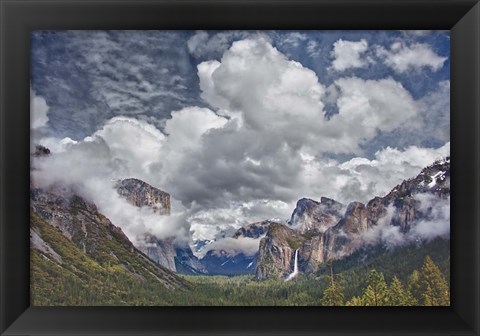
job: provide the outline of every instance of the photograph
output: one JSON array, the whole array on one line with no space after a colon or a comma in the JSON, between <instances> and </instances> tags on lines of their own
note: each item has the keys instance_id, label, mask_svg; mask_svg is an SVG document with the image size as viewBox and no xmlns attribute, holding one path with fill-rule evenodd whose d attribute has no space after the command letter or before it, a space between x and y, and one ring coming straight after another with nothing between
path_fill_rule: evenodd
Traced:
<instances>
[{"instance_id":1,"label":"photograph","mask_svg":"<svg viewBox=\"0 0 480 336\"><path fill-rule=\"evenodd\" d=\"M450 306L450 30L31 30L29 38L30 56L30 304L34 306Z\"/></svg>"}]
</instances>

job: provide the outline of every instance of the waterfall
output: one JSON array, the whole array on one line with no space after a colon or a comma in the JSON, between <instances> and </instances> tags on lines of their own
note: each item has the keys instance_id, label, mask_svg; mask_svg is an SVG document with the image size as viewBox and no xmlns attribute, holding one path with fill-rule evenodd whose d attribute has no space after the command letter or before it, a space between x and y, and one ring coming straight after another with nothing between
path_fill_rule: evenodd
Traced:
<instances>
[{"instance_id":1,"label":"waterfall","mask_svg":"<svg viewBox=\"0 0 480 336\"><path fill-rule=\"evenodd\" d=\"M298 275L298 249L296 249L295 252L294 265L294 269L292 273L288 275L288 277L284 280L287 281L288 281L292 279Z\"/></svg>"}]
</instances>

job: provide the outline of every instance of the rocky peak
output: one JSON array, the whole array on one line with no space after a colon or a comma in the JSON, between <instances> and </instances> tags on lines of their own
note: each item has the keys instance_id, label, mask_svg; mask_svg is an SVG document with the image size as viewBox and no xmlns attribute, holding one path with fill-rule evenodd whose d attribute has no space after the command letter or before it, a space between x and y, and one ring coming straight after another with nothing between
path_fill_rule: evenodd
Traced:
<instances>
[{"instance_id":1,"label":"rocky peak","mask_svg":"<svg viewBox=\"0 0 480 336\"><path fill-rule=\"evenodd\" d=\"M450 157L443 158L445 159L435 161L432 165L426 167L415 177L404 181L398 185L390 192L384 198L390 201L401 198L409 197L415 194L422 193L434 193L441 197L450 193Z\"/></svg>"},{"instance_id":2,"label":"rocky peak","mask_svg":"<svg viewBox=\"0 0 480 336\"><path fill-rule=\"evenodd\" d=\"M170 215L170 195L162 190L158 189L143 181L135 178L129 178L118 181L116 185L117 191L120 195L127 199L128 202L135 206L140 207L147 206L152 208L161 215Z\"/></svg>"},{"instance_id":3,"label":"rocky peak","mask_svg":"<svg viewBox=\"0 0 480 336\"><path fill-rule=\"evenodd\" d=\"M35 148L34 156L37 157L49 156L51 153L51 152L48 148L41 145L37 145Z\"/></svg>"},{"instance_id":4,"label":"rocky peak","mask_svg":"<svg viewBox=\"0 0 480 336\"><path fill-rule=\"evenodd\" d=\"M321 199L320 203L327 207L333 211L341 212L344 206L343 204L332 199L325 197L321 197Z\"/></svg>"},{"instance_id":5,"label":"rocky peak","mask_svg":"<svg viewBox=\"0 0 480 336\"><path fill-rule=\"evenodd\" d=\"M307 232L318 233L323 233L329 228L335 225L342 216L344 205L330 198L322 197L320 202L315 201L307 198L303 198L298 201L295 209L292 214L289 224L303 233Z\"/></svg>"},{"instance_id":6,"label":"rocky peak","mask_svg":"<svg viewBox=\"0 0 480 336\"><path fill-rule=\"evenodd\" d=\"M275 222L268 220L260 222L252 223L242 227L235 232L232 237L235 238L241 237L258 238L264 235L268 231L268 227Z\"/></svg>"},{"instance_id":7,"label":"rocky peak","mask_svg":"<svg viewBox=\"0 0 480 336\"><path fill-rule=\"evenodd\" d=\"M351 202L347 207L344 217L339 221L336 227L343 230L346 233L353 233L358 234L363 232L367 230L368 226L368 220L367 222L368 215L367 208L363 203L359 202Z\"/></svg>"}]
</instances>

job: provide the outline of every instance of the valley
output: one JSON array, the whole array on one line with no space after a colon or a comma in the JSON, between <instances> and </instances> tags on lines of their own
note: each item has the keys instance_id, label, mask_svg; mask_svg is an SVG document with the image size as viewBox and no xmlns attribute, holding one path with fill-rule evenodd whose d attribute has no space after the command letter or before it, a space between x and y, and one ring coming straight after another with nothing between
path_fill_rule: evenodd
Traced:
<instances>
[{"instance_id":1,"label":"valley","mask_svg":"<svg viewBox=\"0 0 480 336\"><path fill-rule=\"evenodd\" d=\"M108 218L74 186L55 184L45 188L31 181L31 267L32 301L34 305L327 305L371 305L372 280L385 291L383 301L374 300L375 305L444 305L449 301L450 246L449 229L450 160L446 157L423 169L418 176L404 181L383 197L375 197L366 204L355 201L345 205L323 196L319 202L304 197L298 201L290 219L285 222L266 220L242 226L232 233L223 233L215 240L192 245L173 236L160 237L148 231L134 244L123 231ZM170 195L138 179L130 178L115 183L118 196L136 209L147 210L152 218L170 218ZM247 242L250 250L233 251L228 247ZM48 157L50 153L41 147L38 155ZM432 290L434 299L425 298ZM387 297L395 292L396 298Z\"/></svg>"}]
</instances>

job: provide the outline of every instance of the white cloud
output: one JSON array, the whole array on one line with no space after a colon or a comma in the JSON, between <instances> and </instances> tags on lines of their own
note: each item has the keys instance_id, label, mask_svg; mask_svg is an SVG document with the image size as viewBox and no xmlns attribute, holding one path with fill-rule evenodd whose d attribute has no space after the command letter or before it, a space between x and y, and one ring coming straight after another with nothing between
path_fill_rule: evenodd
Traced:
<instances>
[{"instance_id":1,"label":"white cloud","mask_svg":"<svg viewBox=\"0 0 480 336\"><path fill-rule=\"evenodd\" d=\"M310 40L307 44L307 52L310 57L314 58L320 56L319 45L315 40Z\"/></svg>"},{"instance_id":2,"label":"white cloud","mask_svg":"<svg viewBox=\"0 0 480 336\"><path fill-rule=\"evenodd\" d=\"M364 39L357 41L347 41L340 39L334 43L332 52L331 53L331 57L334 59L332 63L332 68L337 71L341 72L346 70L350 68L360 68L365 67L372 61L364 56L368 49L368 42Z\"/></svg>"},{"instance_id":3,"label":"white cloud","mask_svg":"<svg viewBox=\"0 0 480 336\"><path fill-rule=\"evenodd\" d=\"M233 256L242 253L247 256L251 256L255 255L258 251L261 238L240 237L236 238L227 237L213 242L206 247L201 253L205 253L211 250L220 251L225 251L229 256Z\"/></svg>"},{"instance_id":4,"label":"white cloud","mask_svg":"<svg viewBox=\"0 0 480 336\"><path fill-rule=\"evenodd\" d=\"M298 48L302 42L304 42L308 40L308 35L303 33L295 32L291 32L281 36L278 42L280 44L284 46L286 46L290 48Z\"/></svg>"},{"instance_id":5,"label":"white cloud","mask_svg":"<svg viewBox=\"0 0 480 336\"><path fill-rule=\"evenodd\" d=\"M423 168L431 164L438 159L450 155L450 144L448 143L439 148L420 148L413 146L403 150L388 147L376 153L375 158L371 160L360 157L353 158L342 163L332 160L320 160L306 159L303 166L302 181L302 187L303 196L317 199L321 196L329 197L345 203L355 200L365 203L375 196L385 196L395 185L400 184L403 180L417 176Z\"/></svg>"},{"instance_id":6,"label":"white cloud","mask_svg":"<svg viewBox=\"0 0 480 336\"><path fill-rule=\"evenodd\" d=\"M390 223L397 210L391 205L387 208L387 212L386 216L379 220L378 224L372 227L364 233L358 238L361 242L372 245L380 243L388 248L392 248L413 242L417 242L426 240L428 241L438 237L446 238L450 236L450 198L442 199L433 194L426 193L413 196L419 203L418 209L422 212L424 217L421 219L417 219L411 223L411 227L409 231L405 233L400 231L400 227L391 225Z\"/></svg>"},{"instance_id":7,"label":"white cloud","mask_svg":"<svg viewBox=\"0 0 480 336\"><path fill-rule=\"evenodd\" d=\"M190 53L191 54L196 57L214 57L217 55L222 55L231 45L234 40L243 39L247 38L251 35L260 34L247 31L226 31L215 33L209 33L205 31L197 31L187 42L187 46Z\"/></svg>"},{"instance_id":8,"label":"white cloud","mask_svg":"<svg viewBox=\"0 0 480 336\"><path fill-rule=\"evenodd\" d=\"M359 152L358 145L371 139L376 135L378 130L389 131L401 126L418 113L413 99L401 84L391 79L365 81L357 78L346 78L337 80L335 84L340 94L337 103L340 113L329 120L324 117L324 105L322 100L332 98L332 89L325 98L326 90L313 71L304 67L299 63L289 60L266 40L259 38L235 42L224 55L221 61L210 61L201 63L198 67L202 97L210 104L219 109L218 113L233 116L241 115L241 120L250 131L267 132L280 141L285 141L294 148L305 146L315 148L316 153L327 151L343 153Z\"/></svg>"},{"instance_id":9,"label":"white cloud","mask_svg":"<svg viewBox=\"0 0 480 336\"><path fill-rule=\"evenodd\" d=\"M165 130L169 136L168 140L172 148L180 150L199 145L200 137L210 130L223 127L227 123L227 119L216 115L214 112L206 108L188 107L172 113L172 118L167 120L166 123Z\"/></svg>"},{"instance_id":10,"label":"white cloud","mask_svg":"<svg viewBox=\"0 0 480 336\"><path fill-rule=\"evenodd\" d=\"M282 118L305 115L314 116L322 116L323 110L323 105L320 99L325 89L318 81L316 74L312 71L303 67L300 63L289 60L262 37L235 42L222 58L221 63L213 61L201 63L198 67L202 97L215 107L230 111L241 110L243 118L253 128L272 127L265 122L286 123Z\"/></svg>"},{"instance_id":11,"label":"white cloud","mask_svg":"<svg viewBox=\"0 0 480 336\"><path fill-rule=\"evenodd\" d=\"M30 124L31 129L35 129L43 127L47 124L49 120L48 113L49 107L45 99L41 96L37 96L34 91L30 88Z\"/></svg>"},{"instance_id":12,"label":"white cloud","mask_svg":"<svg viewBox=\"0 0 480 336\"><path fill-rule=\"evenodd\" d=\"M358 152L358 145L374 138L379 131L392 131L403 126L416 127L417 123L417 107L412 96L402 85L391 78L376 80L365 80L354 77L338 79L335 84L339 91L337 102L339 113L333 116L329 123L329 129L342 136L332 135L337 151L352 152Z\"/></svg>"},{"instance_id":13,"label":"white cloud","mask_svg":"<svg viewBox=\"0 0 480 336\"><path fill-rule=\"evenodd\" d=\"M60 139L53 137L44 137L38 140L38 144L39 144L49 149L52 153L56 153L61 152L68 150L69 146L69 145L78 143L79 142L75 141L68 137L61 139Z\"/></svg>"},{"instance_id":14,"label":"white cloud","mask_svg":"<svg viewBox=\"0 0 480 336\"><path fill-rule=\"evenodd\" d=\"M202 97L217 111L193 106L172 112L161 130L149 122L129 117L116 117L108 121L98 130L82 141L59 143L57 154L40 159L35 177L46 184L58 181L81 185L83 190L115 224L121 226L132 240L138 240L142 230L154 231L163 236L177 233L180 240L193 234L197 237L207 238L218 233L217 228L226 229L266 219L288 219L299 197L319 198L323 195L344 202L355 200L365 201L376 195L387 192L400 181L413 176L448 149L408 148L404 150L388 148L377 153L374 159L356 158L344 163L327 158L326 153L361 153L361 145L375 137L379 130L387 132L402 127L417 117L419 107L402 85L390 78L379 80L363 80L355 77L338 79L325 95L326 90L314 72L287 58L262 37L234 42L219 61L208 61L197 65ZM116 196L110 181L128 177L139 178L171 194L175 215L168 219L160 219L147 211L130 208ZM327 120L324 116L323 101L326 97L337 104L339 113Z\"/></svg>"},{"instance_id":15,"label":"white cloud","mask_svg":"<svg viewBox=\"0 0 480 336\"><path fill-rule=\"evenodd\" d=\"M418 237L429 240L438 236L447 237L450 235L450 196L446 199L440 199L434 195L430 194L419 194L414 197L421 203L420 210L428 214L428 218L418 221L412 229L410 233L412 237Z\"/></svg>"},{"instance_id":16,"label":"white cloud","mask_svg":"<svg viewBox=\"0 0 480 336\"><path fill-rule=\"evenodd\" d=\"M377 47L377 55L382 59L385 64L400 74L410 70L420 69L426 67L433 71L437 71L442 68L443 64L447 59L447 57L443 57L434 52L428 44L420 43L415 43L407 45L405 42L397 41L391 45L389 50L388 50L381 46Z\"/></svg>"},{"instance_id":17,"label":"white cloud","mask_svg":"<svg viewBox=\"0 0 480 336\"><path fill-rule=\"evenodd\" d=\"M422 119L421 133L416 138L427 137L442 142L448 141L450 138L450 81L441 81L433 91L426 95L418 101L419 109L419 113Z\"/></svg>"}]
</instances>

